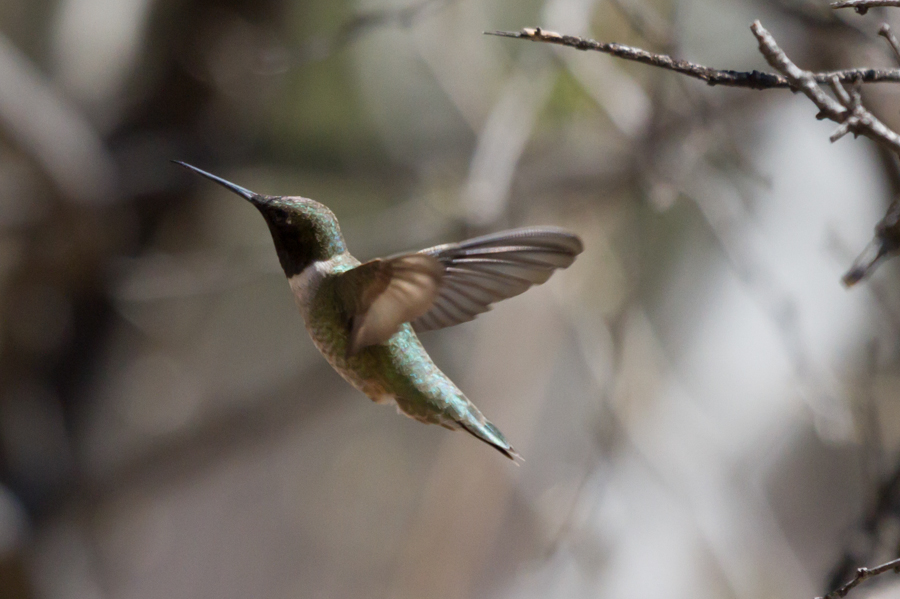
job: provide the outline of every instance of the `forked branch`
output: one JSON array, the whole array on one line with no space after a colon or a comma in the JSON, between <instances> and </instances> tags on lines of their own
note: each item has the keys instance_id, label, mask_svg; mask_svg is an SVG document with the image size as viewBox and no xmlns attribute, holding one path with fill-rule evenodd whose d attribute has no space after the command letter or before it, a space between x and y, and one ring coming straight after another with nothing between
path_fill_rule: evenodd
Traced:
<instances>
[{"instance_id":1,"label":"forked branch","mask_svg":"<svg viewBox=\"0 0 900 599\"><path fill-rule=\"evenodd\" d=\"M820 109L817 118L831 120L839 125L829 139L833 142L850 133L870 138L900 156L900 136L871 113L862 103L860 88L865 83L900 82L900 69L850 69L827 72L804 71L791 61L772 36L757 20L750 25L761 52L775 72L721 70L626 45L602 42L535 28L525 28L517 32L485 32L490 35L555 44L582 50L591 50L665 69L704 81L708 84L757 89L787 88L805 95ZM875 239L844 276L843 281L846 286L851 286L870 274L881 261L900 250L900 233L895 235L891 210L876 229ZM859 10L873 6L900 6L900 0L851 0L832 4L836 8L852 6ZM900 62L900 43L885 24L878 33L888 41ZM831 89L831 96L821 86L826 85Z\"/></svg>"},{"instance_id":2,"label":"forked branch","mask_svg":"<svg viewBox=\"0 0 900 599\"><path fill-rule=\"evenodd\" d=\"M900 136L883 123L862 106L858 80L853 82L854 88L848 93L837 76L832 75L828 81L837 99L833 98L823 91L812 72L802 70L793 63L758 20L751 25L751 30L758 40L760 50L770 65L787 78L791 89L804 93L819 109L818 119L826 118L839 124L838 128L831 137L831 141L836 141L848 133L864 136L884 145L900 156Z\"/></svg>"}]
</instances>

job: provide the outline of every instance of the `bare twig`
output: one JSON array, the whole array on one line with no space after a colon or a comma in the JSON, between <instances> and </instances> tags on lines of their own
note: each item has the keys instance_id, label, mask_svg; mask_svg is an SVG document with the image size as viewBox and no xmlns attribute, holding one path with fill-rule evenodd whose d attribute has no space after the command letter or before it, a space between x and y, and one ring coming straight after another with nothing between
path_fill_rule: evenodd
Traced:
<instances>
[{"instance_id":1,"label":"bare twig","mask_svg":"<svg viewBox=\"0 0 900 599\"><path fill-rule=\"evenodd\" d=\"M793 63L759 21L756 21L750 26L759 43L760 50L771 66L781 72L788 80L791 88L802 92L820 109L818 118L826 118L840 124L831 139L835 141L850 131L855 135L862 135L884 145L896 153L900 155L900 136L889 128L862 106L858 88L854 88L851 94L836 92L840 102L829 96L823 91L813 73L801 69ZM835 89L842 84L832 73L827 82Z\"/></svg>"},{"instance_id":2,"label":"bare twig","mask_svg":"<svg viewBox=\"0 0 900 599\"><path fill-rule=\"evenodd\" d=\"M845 597L852 589L868 579L892 570L897 573L900 573L900 559L896 559L871 569L863 567L857 569L855 577L850 581L824 596L816 599L839 599Z\"/></svg>"},{"instance_id":3,"label":"bare twig","mask_svg":"<svg viewBox=\"0 0 900 599\"><path fill-rule=\"evenodd\" d=\"M900 82L900 70L853 69L820 73L805 71L796 66L778 46L773 37L757 21L750 27L759 42L761 51L767 60L781 74L765 73L757 71L745 72L720 70L621 44L600 42L543 30L539 28L525 28L518 32L485 32L492 35L558 44L582 50L592 50L670 70L705 81L711 85L724 85L756 89L787 88L802 92L814 102L820 111L818 118L827 118L839 124L839 128L832 137L832 142L847 134L862 135L883 144L900 155L900 137L862 106L857 89L851 94L835 91L841 102L826 94L818 84L830 84L835 90L844 82L850 81L856 84L885 81Z\"/></svg>"},{"instance_id":4,"label":"bare twig","mask_svg":"<svg viewBox=\"0 0 900 599\"><path fill-rule=\"evenodd\" d=\"M638 48L621 44L600 42L575 36L564 35L539 28L525 28L517 32L496 31L484 33L489 35L556 44L583 50L591 50L609 54L626 60L630 60L669 70L704 81L708 84L755 89L792 88L789 78L778 74L756 71L747 72L716 69L679 59L663 54L654 53ZM849 69L811 74L816 83L827 83L835 76L841 81L854 81L859 80L863 83L900 83L900 69L879 69L862 68Z\"/></svg>"},{"instance_id":5,"label":"bare twig","mask_svg":"<svg viewBox=\"0 0 900 599\"><path fill-rule=\"evenodd\" d=\"M825 117L840 121L843 120L846 109L822 90L810 72L802 70L793 63L779 47L772 36L764 29L759 21L755 21L751 26L751 30L757 38L761 52L771 66L783 74L788 80L789 86L805 94L819 109ZM833 82L830 77L828 83Z\"/></svg>"},{"instance_id":6,"label":"bare twig","mask_svg":"<svg viewBox=\"0 0 900 599\"><path fill-rule=\"evenodd\" d=\"M883 23L880 28L878 34L886 39L891 47L899 64L900 62L900 42L893 33L890 27L887 23Z\"/></svg>"},{"instance_id":7,"label":"bare twig","mask_svg":"<svg viewBox=\"0 0 900 599\"><path fill-rule=\"evenodd\" d=\"M859 14L866 14L869 8L885 6L890 7L900 7L900 0L841 0L843 1L832 2L830 6L834 9L848 8L852 8Z\"/></svg>"}]
</instances>

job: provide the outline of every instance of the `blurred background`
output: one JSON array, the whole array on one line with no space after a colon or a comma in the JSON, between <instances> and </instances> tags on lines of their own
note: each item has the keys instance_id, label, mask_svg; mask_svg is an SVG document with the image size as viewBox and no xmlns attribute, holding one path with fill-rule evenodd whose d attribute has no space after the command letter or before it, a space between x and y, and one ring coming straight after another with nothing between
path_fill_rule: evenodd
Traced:
<instances>
[{"instance_id":1,"label":"blurred background","mask_svg":"<svg viewBox=\"0 0 900 599\"><path fill-rule=\"evenodd\" d=\"M812 598L849 576L857 565L875 566L900 551L900 291L895 263L850 291L839 282L900 187L898 163L865 140L827 141L834 126L816 120L813 104L788 92L723 89L603 55L483 35L483 31L539 27L666 52L719 68L768 70L747 27L758 17L798 65L814 70L895 64L877 28L900 12L834 13L819 0L0 0L0 598L579 598ZM434 358L526 458L520 468L468 436L417 423L370 402L335 374L309 342L260 215L241 199L169 163L183 159L260 193L310 196L335 210L354 255L366 259L520 225L553 224L578 232L587 248L571 268L468 324L422 336ZM866 105L896 129L898 91L885 84L864 89ZM889 573L873 591L884 598L898 593Z\"/></svg>"}]
</instances>

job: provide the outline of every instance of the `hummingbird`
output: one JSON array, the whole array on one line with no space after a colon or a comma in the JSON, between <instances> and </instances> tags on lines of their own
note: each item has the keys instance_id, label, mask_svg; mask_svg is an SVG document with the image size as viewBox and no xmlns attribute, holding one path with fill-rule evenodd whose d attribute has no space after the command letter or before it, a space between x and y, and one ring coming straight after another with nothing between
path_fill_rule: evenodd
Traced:
<instances>
[{"instance_id":1,"label":"hummingbird","mask_svg":"<svg viewBox=\"0 0 900 599\"><path fill-rule=\"evenodd\" d=\"M419 421L467 432L514 460L520 457L504 436L433 362L415 333L447 327L470 320L490 309L492 303L523 293L532 285L544 283L556 269L567 268L584 248L578 236L556 227L524 227L363 262L349 254L335 214L323 204L305 197L260 195L181 161L172 161L242 196L260 211L268 225L282 267L315 347L344 379L376 403L396 405L398 412Z\"/></svg>"}]
</instances>

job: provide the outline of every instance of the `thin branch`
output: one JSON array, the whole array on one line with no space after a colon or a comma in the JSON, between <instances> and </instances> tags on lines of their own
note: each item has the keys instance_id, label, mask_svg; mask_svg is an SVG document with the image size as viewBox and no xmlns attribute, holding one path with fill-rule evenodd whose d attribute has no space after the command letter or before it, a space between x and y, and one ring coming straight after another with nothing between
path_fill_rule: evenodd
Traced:
<instances>
[{"instance_id":1,"label":"thin branch","mask_svg":"<svg viewBox=\"0 0 900 599\"><path fill-rule=\"evenodd\" d=\"M788 78L776 73L761 72L755 70L748 72L715 69L687 61L621 44L600 42L575 36L564 35L539 28L525 28L518 32L496 31L484 33L489 35L556 44L582 50L591 50L669 70L704 81L711 86L720 85L735 87L757 89L790 88L791 84ZM864 83L900 83L900 69L882 69L860 68L817 73L811 74L816 83L827 83L835 76L841 81L852 81L859 80Z\"/></svg>"},{"instance_id":2,"label":"thin branch","mask_svg":"<svg viewBox=\"0 0 900 599\"><path fill-rule=\"evenodd\" d=\"M883 23L880 28L878 34L886 39L893 50L896 59L900 64L900 42L893 33L890 27L887 23Z\"/></svg>"},{"instance_id":3,"label":"thin branch","mask_svg":"<svg viewBox=\"0 0 900 599\"><path fill-rule=\"evenodd\" d=\"M751 25L751 30L757 38L761 52L771 66L783 74L788 80L790 87L804 93L819 109L823 115L834 120L843 120L846 109L838 102L823 92L810 72L804 71L795 65L779 47L772 36L762 26L758 20ZM832 81L829 77L828 84Z\"/></svg>"},{"instance_id":4,"label":"thin branch","mask_svg":"<svg viewBox=\"0 0 900 599\"><path fill-rule=\"evenodd\" d=\"M857 569L855 577L850 581L824 596L816 599L839 599L845 597L852 589L868 579L892 570L896 573L900 573L900 559L896 559L871 569L863 567Z\"/></svg>"},{"instance_id":5,"label":"thin branch","mask_svg":"<svg viewBox=\"0 0 900 599\"><path fill-rule=\"evenodd\" d=\"M846 106L852 103L855 99L846 90L837 78L833 78L829 83L833 92L842 105Z\"/></svg>"},{"instance_id":6,"label":"thin branch","mask_svg":"<svg viewBox=\"0 0 900 599\"><path fill-rule=\"evenodd\" d=\"M869 8L886 6L889 7L900 7L900 0L843 0L841 1L832 2L830 6L834 9L849 8L853 8L858 14L865 15Z\"/></svg>"},{"instance_id":7,"label":"thin branch","mask_svg":"<svg viewBox=\"0 0 900 599\"><path fill-rule=\"evenodd\" d=\"M855 135L862 135L886 146L896 154L900 154L900 136L879 120L862 106L858 86L850 93L837 93L840 102L827 95L818 84L817 78L811 72L802 70L793 63L759 21L755 21L750 27L758 41L760 50L771 66L787 78L791 88L804 93L820 110L818 118L827 118L839 124L838 128L832 136L832 142L849 132ZM827 82L834 87L842 84L833 73Z\"/></svg>"},{"instance_id":8,"label":"thin branch","mask_svg":"<svg viewBox=\"0 0 900 599\"><path fill-rule=\"evenodd\" d=\"M785 88L804 93L819 109L818 119L828 118L839 125L830 138L833 143L849 133L866 137L900 155L900 136L877 118L862 105L860 87L865 82L900 81L900 70L855 69L818 73L803 70L791 61L769 33L756 20L750 28L757 39L761 53L778 73L748 72L715 69L637 48L614 43L606 43L534 28L525 28L518 32L485 32L486 34L556 44L581 50L591 50L669 70L702 80L711 85L723 85L756 89ZM895 243L892 228L887 235L876 233L876 239L843 278L845 286L851 286L869 274L883 258L900 248L900 235ZM886 25L879 33L888 40L900 59L900 46ZM835 98L827 94L820 84L826 84L832 89ZM844 87L847 82L853 83L849 91Z\"/></svg>"}]
</instances>

